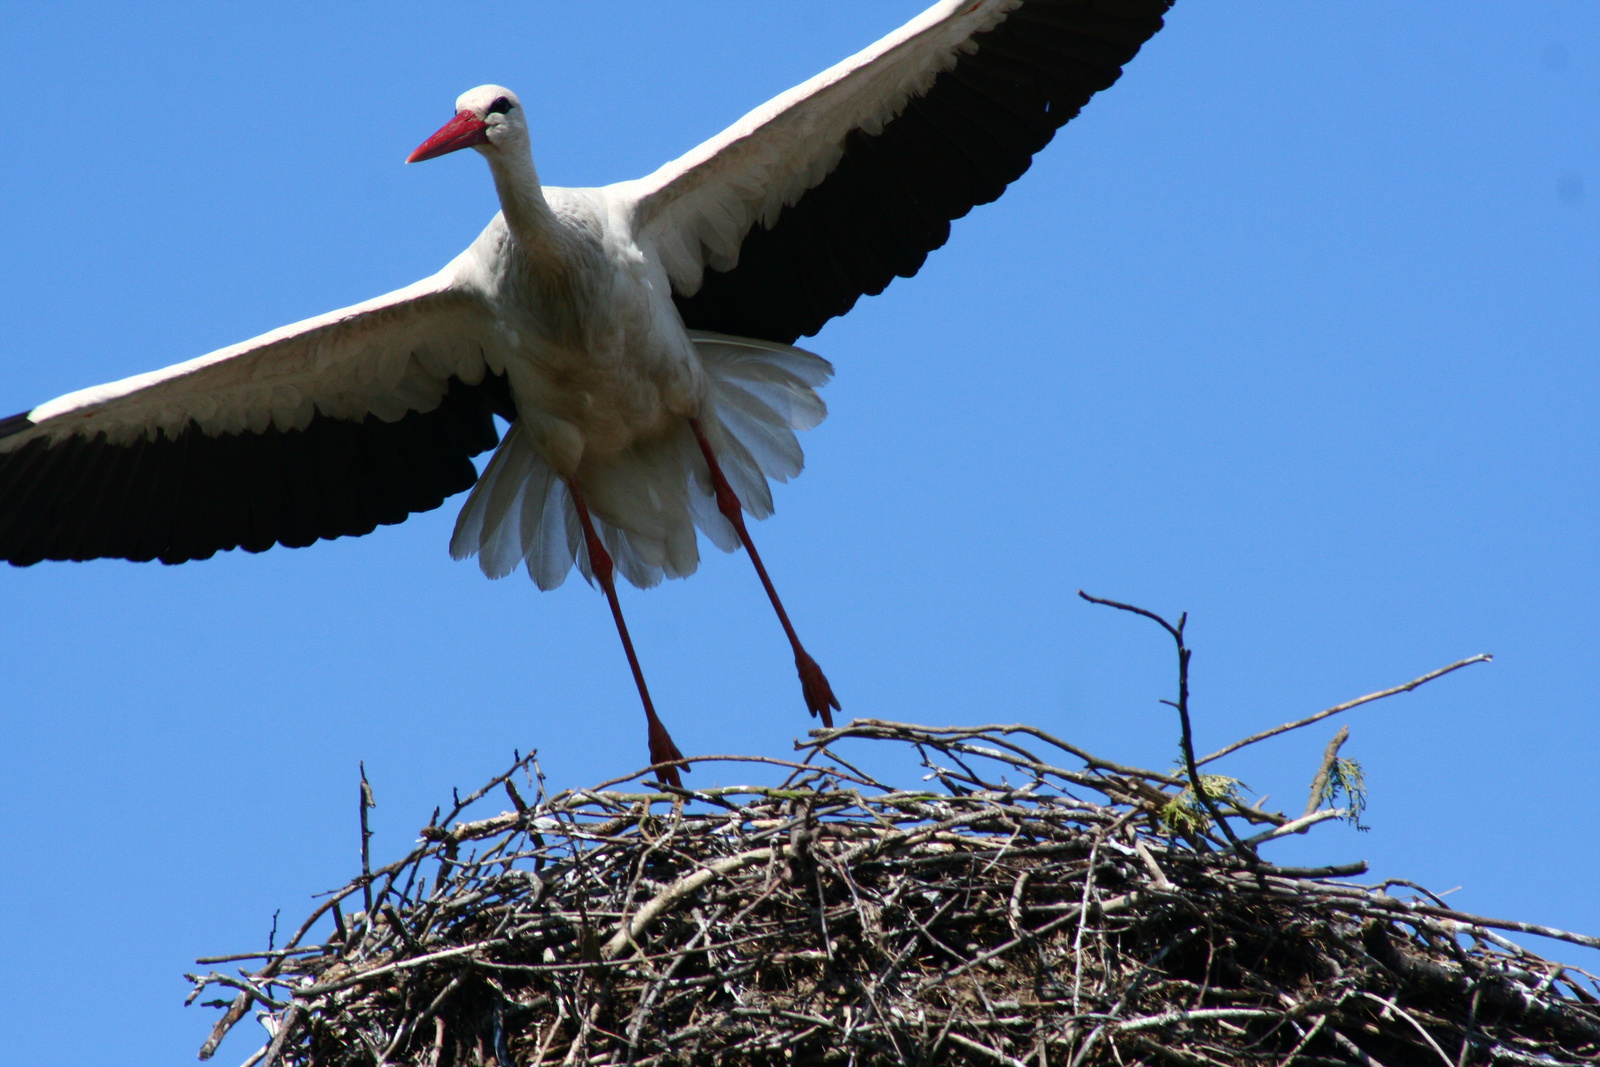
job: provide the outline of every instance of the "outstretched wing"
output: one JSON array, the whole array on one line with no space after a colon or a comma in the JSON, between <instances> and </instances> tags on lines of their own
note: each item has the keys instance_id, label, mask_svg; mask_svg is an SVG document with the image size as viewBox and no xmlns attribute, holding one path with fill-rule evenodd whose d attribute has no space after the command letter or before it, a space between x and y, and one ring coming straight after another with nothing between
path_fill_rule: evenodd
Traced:
<instances>
[{"instance_id":1,"label":"outstretched wing","mask_svg":"<svg viewBox=\"0 0 1600 1067\"><path fill-rule=\"evenodd\" d=\"M123 558L178 563L236 547L259 552L277 543L299 548L322 538L363 534L439 504L471 486L477 474L469 458L497 444L493 414L514 415L496 356L495 322L483 282L503 245L503 224L497 219L473 247L435 276L377 299L291 325L185 363L64 396L0 422L0 557L19 566L49 559Z\"/></svg>"},{"instance_id":2,"label":"outstretched wing","mask_svg":"<svg viewBox=\"0 0 1600 1067\"><path fill-rule=\"evenodd\" d=\"M860 295L880 293L896 275L909 276L948 238L950 221L997 197L1094 93L1112 85L1145 41L1160 29L1171 0L945 0L872 46L751 112L726 131L646 178L612 187L613 194L633 200L635 231L657 251L672 282L678 307L687 327L790 343L851 308Z\"/></svg>"}]
</instances>

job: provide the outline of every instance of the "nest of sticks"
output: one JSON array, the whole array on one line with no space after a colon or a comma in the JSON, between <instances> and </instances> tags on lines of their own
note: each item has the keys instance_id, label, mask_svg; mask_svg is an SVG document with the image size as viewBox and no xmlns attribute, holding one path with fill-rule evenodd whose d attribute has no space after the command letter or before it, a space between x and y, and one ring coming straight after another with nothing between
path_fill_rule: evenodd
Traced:
<instances>
[{"instance_id":1,"label":"nest of sticks","mask_svg":"<svg viewBox=\"0 0 1600 1067\"><path fill-rule=\"evenodd\" d=\"M752 760L789 771L779 785L680 790L651 781L548 794L531 755L430 821L413 852L330 893L280 949L200 961L249 965L191 976L195 992L220 988L223 1015L200 1054L204 1059L253 1007L269 1037L246 1065L852 1064L1088 1065L1093 1064L1592 1064L1600 1062L1600 987L1586 971L1539 957L1502 936L1521 931L1600 948L1597 938L1459 912L1410 882L1358 883L1366 867L1285 868L1261 858L1261 845L1329 818L1350 817L1356 792L1330 745L1303 816L1249 807L1223 777L1193 777L1199 761L1188 747L1186 685L1180 685L1187 776L1110 763L1031 726L937 728L867 719L812 734L794 761ZM881 783L838 754L848 739L912 748L928 771L914 789ZM1243 745L1434 678L1478 658L1246 740ZM510 809L470 820L467 809L503 796ZM1180 679L1187 673L1179 621Z\"/></svg>"}]
</instances>

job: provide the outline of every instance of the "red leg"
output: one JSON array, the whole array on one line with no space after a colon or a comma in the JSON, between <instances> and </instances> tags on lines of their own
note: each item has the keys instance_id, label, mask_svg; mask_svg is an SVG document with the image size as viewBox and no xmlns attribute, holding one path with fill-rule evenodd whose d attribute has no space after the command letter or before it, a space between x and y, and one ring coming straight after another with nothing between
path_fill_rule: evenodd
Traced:
<instances>
[{"instance_id":1,"label":"red leg","mask_svg":"<svg viewBox=\"0 0 1600 1067\"><path fill-rule=\"evenodd\" d=\"M646 714L650 757L662 780L676 787L682 788L679 767L686 772L692 768L682 762L684 758L655 712L637 656L623 617L615 587L613 561L597 534L581 491L575 483L569 481L568 486L578 513L584 534L591 570L606 595Z\"/></svg>"},{"instance_id":2,"label":"red leg","mask_svg":"<svg viewBox=\"0 0 1600 1067\"><path fill-rule=\"evenodd\" d=\"M691 419L690 425L711 473L719 510L734 527L754 566L793 649L806 705L813 716L820 716L825 727L831 728L833 724L831 710L840 710L840 705L819 665L803 648L748 532L740 502L721 471L718 461L697 420Z\"/></svg>"}]
</instances>

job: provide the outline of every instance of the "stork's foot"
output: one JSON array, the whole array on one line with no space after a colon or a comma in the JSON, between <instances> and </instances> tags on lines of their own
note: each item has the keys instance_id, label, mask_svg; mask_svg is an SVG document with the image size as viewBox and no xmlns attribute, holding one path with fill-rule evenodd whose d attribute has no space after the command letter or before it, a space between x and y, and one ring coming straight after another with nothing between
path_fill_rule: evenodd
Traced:
<instances>
[{"instance_id":1,"label":"stork's foot","mask_svg":"<svg viewBox=\"0 0 1600 1067\"><path fill-rule=\"evenodd\" d=\"M682 788L680 769L685 773L691 770L660 719L652 714L648 716L648 737L651 763L656 766L657 773L662 781L677 788Z\"/></svg>"},{"instance_id":2,"label":"stork's foot","mask_svg":"<svg viewBox=\"0 0 1600 1067\"><path fill-rule=\"evenodd\" d=\"M796 666L802 685L805 702L812 716L820 716L825 728L832 728L833 724L831 710L840 710L840 704L822 670L813 658L801 648L796 650Z\"/></svg>"}]
</instances>

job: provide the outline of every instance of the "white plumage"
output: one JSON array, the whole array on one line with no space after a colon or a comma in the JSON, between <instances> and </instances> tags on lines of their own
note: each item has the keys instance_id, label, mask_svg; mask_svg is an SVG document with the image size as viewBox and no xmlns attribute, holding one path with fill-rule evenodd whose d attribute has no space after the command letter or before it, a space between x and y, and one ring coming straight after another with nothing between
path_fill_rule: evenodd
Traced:
<instances>
[{"instance_id":1,"label":"white plumage","mask_svg":"<svg viewBox=\"0 0 1600 1067\"><path fill-rule=\"evenodd\" d=\"M815 390L831 377L832 367L817 355L789 346L694 331L690 335L707 378L709 409L700 417L730 483L749 514L761 520L774 510L766 479L784 482L801 473L804 457L794 431L811 429L823 420L827 409ZM638 442L583 482L603 539L621 573L640 588L693 573L698 564L695 528L726 552L739 548L739 536L717 508L709 473L686 422L663 436ZM592 580L578 519L560 479L519 423L509 431L462 507L451 542L451 555L461 560L477 553L482 571L491 578L503 578L522 564L543 591L561 586L575 561Z\"/></svg>"}]
</instances>

